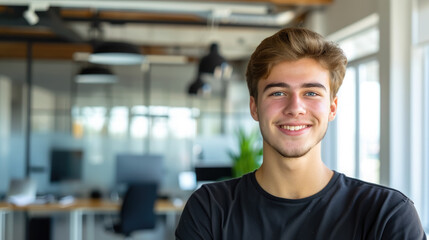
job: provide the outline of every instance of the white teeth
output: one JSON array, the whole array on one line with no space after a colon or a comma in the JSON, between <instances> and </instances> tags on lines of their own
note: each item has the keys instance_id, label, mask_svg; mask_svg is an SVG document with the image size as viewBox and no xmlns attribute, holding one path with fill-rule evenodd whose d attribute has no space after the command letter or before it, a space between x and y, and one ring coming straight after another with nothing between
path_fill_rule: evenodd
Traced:
<instances>
[{"instance_id":1,"label":"white teeth","mask_svg":"<svg viewBox=\"0 0 429 240\"><path fill-rule=\"evenodd\" d=\"M306 127L307 127L307 125L293 126L291 126L283 125L282 128L290 131L297 131L302 129Z\"/></svg>"}]
</instances>

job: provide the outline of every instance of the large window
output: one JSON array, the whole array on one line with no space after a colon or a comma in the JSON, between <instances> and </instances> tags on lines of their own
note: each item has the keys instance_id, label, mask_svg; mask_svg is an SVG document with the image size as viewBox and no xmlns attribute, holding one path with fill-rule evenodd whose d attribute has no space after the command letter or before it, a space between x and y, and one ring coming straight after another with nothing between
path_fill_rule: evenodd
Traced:
<instances>
[{"instance_id":1,"label":"large window","mask_svg":"<svg viewBox=\"0 0 429 240\"><path fill-rule=\"evenodd\" d=\"M378 28L372 27L341 41L340 45L343 49L348 57L349 63L343 84L338 93L339 101L337 121L337 140L338 144L337 153L338 158L337 167L339 171L344 173L349 176L356 177L370 182L379 183L380 181L380 96L379 67L375 54L378 50Z\"/></svg>"},{"instance_id":2,"label":"large window","mask_svg":"<svg viewBox=\"0 0 429 240\"><path fill-rule=\"evenodd\" d=\"M79 135L95 133L99 134L103 134L103 130L107 129L108 133L112 136L119 137L127 136L127 132L130 131L130 137L134 139L139 139L148 137L149 130L155 139L163 139L169 136L180 139L195 137L196 131L196 119L199 115L199 110L195 109L180 107L156 106L151 106L148 111L146 106L137 105L130 108L131 110L131 116L129 116L129 111L128 107L122 106L116 106L107 111L106 107L90 107L74 108L73 112L75 131L75 136ZM149 122L153 125L149 128ZM75 127L80 125L80 128Z\"/></svg>"},{"instance_id":3,"label":"large window","mask_svg":"<svg viewBox=\"0 0 429 240\"><path fill-rule=\"evenodd\" d=\"M358 65L359 75L359 128L359 155L359 177L365 180L378 183L380 180L380 159L379 155L380 149L380 86L378 68L379 70L378 61L375 60Z\"/></svg>"}]
</instances>

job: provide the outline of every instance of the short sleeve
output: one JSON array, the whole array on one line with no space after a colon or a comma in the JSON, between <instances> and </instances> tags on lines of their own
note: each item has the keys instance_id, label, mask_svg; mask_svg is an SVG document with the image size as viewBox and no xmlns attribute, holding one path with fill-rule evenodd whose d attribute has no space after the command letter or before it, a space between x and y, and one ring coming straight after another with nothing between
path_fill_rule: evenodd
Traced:
<instances>
[{"instance_id":1,"label":"short sleeve","mask_svg":"<svg viewBox=\"0 0 429 240\"><path fill-rule=\"evenodd\" d=\"M194 192L188 200L179 221L178 225L176 229L175 236L177 240L200 240L198 239L205 240L213 239L211 228L211 217L209 204L210 198L209 200L208 194L204 188L201 188Z\"/></svg>"},{"instance_id":2,"label":"short sleeve","mask_svg":"<svg viewBox=\"0 0 429 240\"><path fill-rule=\"evenodd\" d=\"M426 234L425 234L417 212L415 208L413 203L409 200L405 200L405 202L399 206L393 211L391 216L388 220L384 229L382 236L382 240L426 240Z\"/></svg>"}]
</instances>

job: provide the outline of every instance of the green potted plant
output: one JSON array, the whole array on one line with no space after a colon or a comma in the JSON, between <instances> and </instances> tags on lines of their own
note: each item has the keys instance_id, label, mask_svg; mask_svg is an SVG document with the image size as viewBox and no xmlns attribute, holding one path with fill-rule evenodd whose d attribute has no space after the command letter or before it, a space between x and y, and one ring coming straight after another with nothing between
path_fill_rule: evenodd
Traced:
<instances>
[{"instance_id":1,"label":"green potted plant","mask_svg":"<svg viewBox=\"0 0 429 240\"><path fill-rule=\"evenodd\" d=\"M249 133L248 133L242 128L237 131L237 137L238 141L239 149L238 153L235 153L229 150L228 154L233 161L233 177L239 177L256 169L260 166L261 162L262 151L262 147L260 146L259 137L258 131L255 130Z\"/></svg>"}]
</instances>

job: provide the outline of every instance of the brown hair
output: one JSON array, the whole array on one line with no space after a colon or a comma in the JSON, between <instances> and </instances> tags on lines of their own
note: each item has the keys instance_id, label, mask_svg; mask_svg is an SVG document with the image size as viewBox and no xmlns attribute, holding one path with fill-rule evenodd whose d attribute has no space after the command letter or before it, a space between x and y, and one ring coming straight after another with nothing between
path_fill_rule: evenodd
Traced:
<instances>
[{"instance_id":1,"label":"brown hair","mask_svg":"<svg viewBox=\"0 0 429 240\"><path fill-rule=\"evenodd\" d=\"M303 58L311 58L317 61L330 72L330 89L331 100L335 97L342 82L346 71L347 59L343 51L335 43L327 41L319 34L304 28L284 28L273 35L263 40L251 56L250 60L247 67L246 78L250 96L253 96L256 100L258 95L257 88L259 80L267 78L275 65L281 62L288 61L296 61Z\"/></svg>"}]
</instances>

